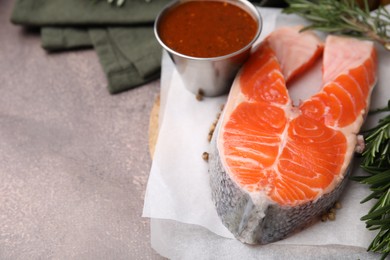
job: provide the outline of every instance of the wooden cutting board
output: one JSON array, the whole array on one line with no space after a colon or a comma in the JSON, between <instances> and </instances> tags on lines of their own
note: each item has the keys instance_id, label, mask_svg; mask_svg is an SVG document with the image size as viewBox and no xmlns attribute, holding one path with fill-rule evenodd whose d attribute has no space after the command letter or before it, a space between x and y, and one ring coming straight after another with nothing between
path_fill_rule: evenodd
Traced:
<instances>
[{"instance_id":1,"label":"wooden cutting board","mask_svg":"<svg viewBox=\"0 0 390 260\"><path fill-rule=\"evenodd\" d=\"M152 159L153 157L154 151L158 136L159 124L159 118L160 100L160 96L158 95L155 100L150 114L149 122L148 139L149 139L148 143L149 147L149 152Z\"/></svg>"}]
</instances>

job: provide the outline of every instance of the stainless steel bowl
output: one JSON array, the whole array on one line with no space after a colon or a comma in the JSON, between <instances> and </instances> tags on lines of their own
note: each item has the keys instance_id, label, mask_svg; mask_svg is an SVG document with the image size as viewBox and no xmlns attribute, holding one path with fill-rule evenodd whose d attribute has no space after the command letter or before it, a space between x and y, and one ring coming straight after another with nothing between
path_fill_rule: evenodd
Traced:
<instances>
[{"instance_id":1,"label":"stainless steel bowl","mask_svg":"<svg viewBox=\"0 0 390 260\"><path fill-rule=\"evenodd\" d=\"M212 97L222 95L228 93L233 80L239 69L249 56L251 48L261 33L262 27L262 18L256 7L252 5L249 1L243 0L218 0L216 1L227 2L238 6L245 10L250 14L251 14L258 24L258 28L255 37L245 46L241 49L233 53L227 55L209 58L203 58L188 56L177 52L166 45L159 36L158 27L162 17L172 8L184 2L193 1L208 1L206 0L176 0L167 5L160 13L156 19L154 26L154 32L157 39L162 46L169 54L169 55L175 64L176 68L180 75L186 88L193 93L196 94L200 93L205 96Z\"/></svg>"}]
</instances>

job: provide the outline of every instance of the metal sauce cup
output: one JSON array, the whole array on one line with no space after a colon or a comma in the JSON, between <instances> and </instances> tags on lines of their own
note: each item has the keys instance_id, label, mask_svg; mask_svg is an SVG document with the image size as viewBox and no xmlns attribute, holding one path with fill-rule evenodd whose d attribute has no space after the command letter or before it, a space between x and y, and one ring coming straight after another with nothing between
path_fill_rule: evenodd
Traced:
<instances>
[{"instance_id":1,"label":"metal sauce cup","mask_svg":"<svg viewBox=\"0 0 390 260\"><path fill-rule=\"evenodd\" d=\"M166 6L157 17L154 26L154 32L156 37L159 42L168 53L175 64L176 68L180 75L186 88L194 94L200 94L204 96L212 97L222 95L229 92L232 82L239 69L248 57L252 46L259 36L262 28L262 19L260 14L256 8L248 0L218 0L216 1L227 2L238 6L249 13L256 20L258 27L255 36L246 46L235 52L222 56L207 58L203 58L188 56L177 52L166 45L159 36L158 27L162 17L172 8L184 2L193 1L208 1L206 0L180 0L178 1L174 1Z\"/></svg>"}]
</instances>

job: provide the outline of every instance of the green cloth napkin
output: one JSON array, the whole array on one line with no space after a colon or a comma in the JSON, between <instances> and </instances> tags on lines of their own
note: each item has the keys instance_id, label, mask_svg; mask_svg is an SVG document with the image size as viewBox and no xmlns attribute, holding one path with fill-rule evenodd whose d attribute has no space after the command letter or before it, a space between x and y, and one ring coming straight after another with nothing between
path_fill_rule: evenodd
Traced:
<instances>
[{"instance_id":1,"label":"green cloth napkin","mask_svg":"<svg viewBox=\"0 0 390 260\"><path fill-rule=\"evenodd\" d=\"M41 27L41 35L42 47L50 51L58 51L82 48L93 47L96 51L108 81L108 89L112 94L121 92L143 84L157 78L160 72L161 58L161 48L155 38L153 31L153 23L158 13L170 0L127 0L122 7L110 5L104 0L17 0L10 20L15 24L27 26Z\"/></svg>"},{"instance_id":2,"label":"green cloth napkin","mask_svg":"<svg viewBox=\"0 0 390 260\"><path fill-rule=\"evenodd\" d=\"M75 49L82 48L93 47L91 39L89 35L89 29L81 27L77 28L65 27L46 27L41 27L41 43L42 47L48 50L53 51L57 51Z\"/></svg>"}]
</instances>

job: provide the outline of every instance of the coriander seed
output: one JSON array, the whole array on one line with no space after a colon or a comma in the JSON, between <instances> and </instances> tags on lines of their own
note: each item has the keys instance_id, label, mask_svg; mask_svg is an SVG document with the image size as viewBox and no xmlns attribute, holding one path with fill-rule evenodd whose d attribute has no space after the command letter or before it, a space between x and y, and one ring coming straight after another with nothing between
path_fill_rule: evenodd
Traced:
<instances>
[{"instance_id":1,"label":"coriander seed","mask_svg":"<svg viewBox=\"0 0 390 260\"><path fill-rule=\"evenodd\" d=\"M208 161L209 157L209 153L205 152L203 152L202 157L202 158L204 161Z\"/></svg>"}]
</instances>

